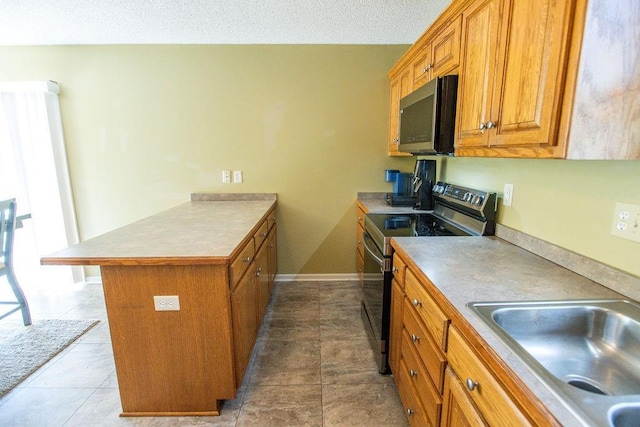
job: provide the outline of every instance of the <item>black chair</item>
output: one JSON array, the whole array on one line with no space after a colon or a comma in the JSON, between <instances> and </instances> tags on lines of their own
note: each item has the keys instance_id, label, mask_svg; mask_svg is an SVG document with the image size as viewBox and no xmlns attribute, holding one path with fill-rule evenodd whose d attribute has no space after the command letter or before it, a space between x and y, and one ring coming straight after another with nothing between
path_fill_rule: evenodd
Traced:
<instances>
[{"instance_id":1,"label":"black chair","mask_svg":"<svg viewBox=\"0 0 640 427\"><path fill-rule=\"evenodd\" d=\"M22 311L23 322L25 326L31 325L31 317L28 303L13 271L13 252L14 232L17 227L16 214L16 204L15 199L8 199L10 200L0 201L0 277L5 276L15 296L16 301L0 301L0 305L13 306L10 310L0 315L1 319L19 310Z\"/></svg>"}]
</instances>

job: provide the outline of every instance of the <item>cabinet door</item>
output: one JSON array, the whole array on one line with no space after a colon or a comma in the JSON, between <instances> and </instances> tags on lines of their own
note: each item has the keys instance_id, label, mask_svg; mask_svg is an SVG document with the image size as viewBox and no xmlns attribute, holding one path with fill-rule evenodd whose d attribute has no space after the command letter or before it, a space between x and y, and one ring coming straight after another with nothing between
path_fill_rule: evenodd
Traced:
<instances>
[{"instance_id":1,"label":"cabinet door","mask_svg":"<svg viewBox=\"0 0 640 427\"><path fill-rule=\"evenodd\" d=\"M564 77L570 24L568 19L572 1L546 0L531 2L505 0L504 21L501 31L497 67L496 83L493 91L491 113L489 118L495 125L490 146L527 145L555 145Z\"/></svg>"},{"instance_id":2,"label":"cabinet door","mask_svg":"<svg viewBox=\"0 0 640 427\"><path fill-rule=\"evenodd\" d=\"M431 66L430 68L431 78L446 75L458 67L460 58L461 28L462 17L461 16L451 23L433 39L432 43Z\"/></svg>"},{"instance_id":3,"label":"cabinet door","mask_svg":"<svg viewBox=\"0 0 640 427\"><path fill-rule=\"evenodd\" d=\"M430 43L424 46L412 64L413 75L412 90L416 89L428 82L431 78L432 58L432 44Z\"/></svg>"},{"instance_id":4,"label":"cabinet door","mask_svg":"<svg viewBox=\"0 0 640 427\"><path fill-rule=\"evenodd\" d=\"M277 271L277 230L275 222L272 227L267 241L268 247L268 270L269 292L273 289L275 278Z\"/></svg>"},{"instance_id":5,"label":"cabinet door","mask_svg":"<svg viewBox=\"0 0 640 427\"><path fill-rule=\"evenodd\" d=\"M255 270L253 270L256 283L257 293L257 319L256 321L258 325L260 324L270 297L269 272L268 245L262 245L257 254L255 260ZM251 273L251 270L247 273Z\"/></svg>"},{"instance_id":6,"label":"cabinet door","mask_svg":"<svg viewBox=\"0 0 640 427\"><path fill-rule=\"evenodd\" d=\"M394 278L392 284L390 324L389 364L393 373L397 374L399 369L399 364L401 353L403 326L403 310L404 292L399 282Z\"/></svg>"},{"instance_id":7,"label":"cabinet door","mask_svg":"<svg viewBox=\"0 0 640 427\"><path fill-rule=\"evenodd\" d=\"M459 81L457 111L457 141L456 146L488 146L488 133L483 132L480 127L490 120L490 97L493 91L495 72L495 65L497 50L497 38L500 19L501 0L486 0L474 3L468 10L463 13L461 70Z\"/></svg>"},{"instance_id":8,"label":"cabinet door","mask_svg":"<svg viewBox=\"0 0 640 427\"><path fill-rule=\"evenodd\" d=\"M399 113L400 99L410 93L412 88L412 83L411 79L412 73L411 67L407 67L396 77L390 82L390 104L388 154L391 156L409 156L412 154L406 153L402 153L398 151L399 135Z\"/></svg>"},{"instance_id":9,"label":"cabinet door","mask_svg":"<svg viewBox=\"0 0 640 427\"><path fill-rule=\"evenodd\" d=\"M231 304L233 324L233 333L235 353L236 387L240 386L251 355L257 334L258 324L256 313L257 301L257 295L256 282L254 274L256 264L252 262L247 271L236 286L231 296Z\"/></svg>"},{"instance_id":10,"label":"cabinet door","mask_svg":"<svg viewBox=\"0 0 640 427\"><path fill-rule=\"evenodd\" d=\"M476 408L466 395L461 382L450 369L446 369L443 402L442 418L441 427L457 427L486 426L486 423Z\"/></svg>"}]
</instances>

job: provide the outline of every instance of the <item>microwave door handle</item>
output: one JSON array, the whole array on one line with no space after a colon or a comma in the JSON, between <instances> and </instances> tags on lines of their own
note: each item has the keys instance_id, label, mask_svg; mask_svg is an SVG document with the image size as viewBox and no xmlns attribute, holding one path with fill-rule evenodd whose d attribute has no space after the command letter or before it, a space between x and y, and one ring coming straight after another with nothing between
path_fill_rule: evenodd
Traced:
<instances>
[{"instance_id":1,"label":"microwave door handle","mask_svg":"<svg viewBox=\"0 0 640 427\"><path fill-rule=\"evenodd\" d=\"M382 270L383 269L385 264L384 260L375 254L377 253L373 251L367 243L368 240L372 239L365 233L363 241L363 244L366 250L376 261L380 266Z\"/></svg>"}]
</instances>

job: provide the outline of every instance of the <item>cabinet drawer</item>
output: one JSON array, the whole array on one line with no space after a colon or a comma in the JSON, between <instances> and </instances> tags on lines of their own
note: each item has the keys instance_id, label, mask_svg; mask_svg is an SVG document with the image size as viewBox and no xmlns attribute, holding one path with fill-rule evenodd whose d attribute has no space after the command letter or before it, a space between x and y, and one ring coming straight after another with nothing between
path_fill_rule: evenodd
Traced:
<instances>
[{"instance_id":1,"label":"cabinet drawer","mask_svg":"<svg viewBox=\"0 0 640 427\"><path fill-rule=\"evenodd\" d=\"M423 48L417 59L413 63L413 85L412 89L415 90L426 83L430 80L430 69L432 68L431 59L431 43Z\"/></svg>"},{"instance_id":2,"label":"cabinet drawer","mask_svg":"<svg viewBox=\"0 0 640 427\"><path fill-rule=\"evenodd\" d=\"M416 351L408 334L403 334L402 351L402 358L405 363L400 365L406 370L406 374L416 390L418 396L428 418L432 425L436 426L440 426L440 417L442 405L442 400L439 394L435 389L427 369L421 361Z\"/></svg>"},{"instance_id":3,"label":"cabinet drawer","mask_svg":"<svg viewBox=\"0 0 640 427\"><path fill-rule=\"evenodd\" d=\"M415 350L426 367L431 380L433 384L440 393L443 389L444 371L447 363L446 359L442 353L437 347L429 333L427 333L425 327L417 318L412 304L407 300L405 300L405 306L403 312L403 320L406 337L408 341Z\"/></svg>"},{"instance_id":4,"label":"cabinet drawer","mask_svg":"<svg viewBox=\"0 0 640 427\"><path fill-rule=\"evenodd\" d=\"M420 318L425 324L428 330L433 336L438 346L444 351L446 351L448 325L450 321L430 296L424 286L417 279L410 269L407 269L405 279L405 292L410 301L413 305Z\"/></svg>"},{"instance_id":5,"label":"cabinet drawer","mask_svg":"<svg viewBox=\"0 0 640 427\"><path fill-rule=\"evenodd\" d=\"M357 215L357 222L360 227L364 228L365 223L365 219L366 213L360 206L358 206Z\"/></svg>"},{"instance_id":6,"label":"cabinet drawer","mask_svg":"<svg viewBox=\"0 0 640 427\"><path fill-rule=\"evenodd\" d=\"M268 222L266 219L260 226L259 230L254 234L254 238L255 246L256 250L259 249L263 242L266 238L268 234L269 228Z\"/></svg>"},{"instance_id":7,"label":"cabinet drawer","mask_svg":"<svg viewBox=\"0 0 640 427\"><path fill-rule=\"evenodd\" d=\"M273 209L268 215L267 222L269 230L276 224L276 216L275 209Z\"/></svg>"},{"instance_id":8,"label":"cabinet drawer","mask_svg":"<svg viewBox=\"0 0 640 427\"><path fill-rule=\"evenodd\" d=\"M405 361L401 359L400 364L400 371L398 377L398 389L405 413L409 422L412 427L422 427L426 426L431 427L435 427L429 422L425 411L417 397L417 392L413 386L410 379Z\"/></svg>"},{"instance_id":9,"label":"cabinet drawer","mask_svg":"<svg viewBox=\"0 0 640 427\"><path fill-rule=\"evenodd\" d=\"M529 425L531 424L511 400L505 391L488 370L455 328L451 328L449 340L449 349L447 354L452 368L464 385L468 394L480 410L490 425L500 426ZM469 391L469 384L473 389Z\"/></svg>"},{"instance_id":10,"label":"cabinet drawer","mask_svg":"<svg viewBox=\"0 0 640 427\"><path fill-rule=\"evenodd\" d=\"M237 257L234 259L230 265L230 286L232 290L241 278L253 259L255 253L254 244L254 239L252 238L244 247Z\"/></svg>"},{"instance_id":11,"label":"cabinet drawer","mask_svg":"<svg viewBox=\"0 0 640 427\"><path fill-rule=\"evenodd\" d=\"M404 290L406 265L402 258L395 253L394 252L392 264L393 265L392 270L394 279L398 281L399 284Z\"/></svg>"},{"instance_id":12,"label":"cabinet drawer","mask_svg":"<svg viewBox=\"0 0 640 427\"><path fill-rule=\"evenodd\" d=\"M364 257L364 248L363 237L364 231L363 227L358 224L356 233L357 243L357 250L359 254L360 257Z\"/></svg>"}]
</instances>

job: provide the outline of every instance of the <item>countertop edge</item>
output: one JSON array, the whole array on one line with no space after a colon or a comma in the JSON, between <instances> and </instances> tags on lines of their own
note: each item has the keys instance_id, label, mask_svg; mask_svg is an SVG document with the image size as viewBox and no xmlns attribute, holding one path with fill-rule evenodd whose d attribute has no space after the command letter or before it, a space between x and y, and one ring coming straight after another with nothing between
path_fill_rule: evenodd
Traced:
<instances>
[{"instance_id":1,"label":"countertop edge","mask_svg":"<svg viewBox=\"0 0 640 427\"><path fill-rule=\"evenodd\" d=\"M277 200L277 193L190 193L191 201L264 201Z\"/></svg>"}]
</instances>

